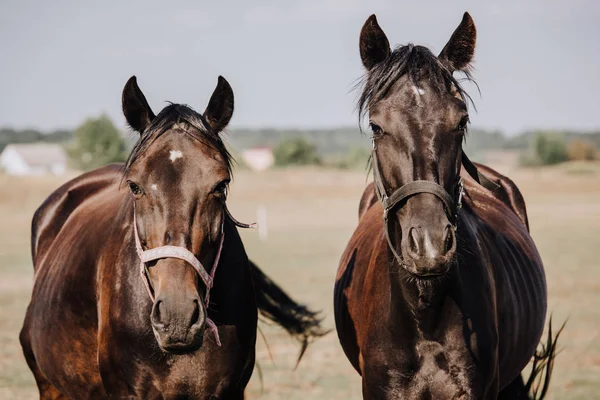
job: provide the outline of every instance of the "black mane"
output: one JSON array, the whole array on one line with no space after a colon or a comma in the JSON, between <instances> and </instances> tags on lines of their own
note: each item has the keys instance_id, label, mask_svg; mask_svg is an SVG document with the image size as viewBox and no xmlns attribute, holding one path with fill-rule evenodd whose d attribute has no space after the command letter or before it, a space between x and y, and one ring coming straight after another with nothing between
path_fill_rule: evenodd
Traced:
<instances>
[{"instance_id":1,"label":"black mane","mask_svg":"<svg viewBox=\"0 0 600 400\"><path fill-rule=\"evenodd\" d=\"M452 74L428 48L411 44L403 46L398 46L384 61L374 66L359 82L363 87L357 106L360 121L367 112L369 106L383 99L392 87L401 77L408 75L413 83L417 85L419 81L425 79L429 81L433 88L441 93L448 92L453 85L465 103L472 102L471 98L462 88L457 80ZM464 72L468 80L473 81L468 71Z\"/></svg>"},{"instance_id":2,"label":"black mane","mask_svg":"<svg viewBox=\"0 0 600 400\"><path fill-rule=\"evenodd\" d=\"M144 132L134 147L124 166L124 173L127 173L138 158L161 136L175 124L180 123L188 124L192 129L185 129L184 133L191 138L219 152L225 161L228 169L231 175L233 159L219 135L214 133L203 116L187 105L170 103L154 119L151 124Z\"/></svg>"}]
</instances>

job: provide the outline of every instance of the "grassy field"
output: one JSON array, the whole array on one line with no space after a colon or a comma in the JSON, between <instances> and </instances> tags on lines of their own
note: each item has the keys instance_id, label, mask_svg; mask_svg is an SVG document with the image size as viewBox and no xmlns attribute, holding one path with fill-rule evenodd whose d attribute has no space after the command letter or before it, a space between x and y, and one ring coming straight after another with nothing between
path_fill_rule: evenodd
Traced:
<instances>
[{"instance_id":1,"label":"grassy field","mask_svg":"<svg viewBox=\"0 0 600 400\"><path fill-rule=\"evenodd\" d=\"M600 399L600 167L575 164L537 170L520 170L502 162L502 157L490 160L502 172L510 175L520 187L527 201L532 233L545 262L550 296L550 310L556 323L570 319L560 341L561 352L556 362L550 399ZM324 311L326 327L333 328L332 291L338 260L357 222L357 204L365 184L365 173L309 169L293 169L254 173L240 170L232 185L230 208L237 218L246 222L254 221L257 207L264 206L268 214L268 240L260 241L255 231L242 232L249 256L297 299ZM30 295L32 272L29 251L29 225L33 211L61 181L51 178L15 178L0 176L0 331L0 399L36 399L37 391L32 376L23 359L17 337ZM256 371L247 391L249 399L360 399L360 380L344 356L334 332L312 344L297 370L293 371L298 345L277 328L262 324L269 347L259 338L257 351L264 382L262 386Z\"/></svg>"}]
</instances>

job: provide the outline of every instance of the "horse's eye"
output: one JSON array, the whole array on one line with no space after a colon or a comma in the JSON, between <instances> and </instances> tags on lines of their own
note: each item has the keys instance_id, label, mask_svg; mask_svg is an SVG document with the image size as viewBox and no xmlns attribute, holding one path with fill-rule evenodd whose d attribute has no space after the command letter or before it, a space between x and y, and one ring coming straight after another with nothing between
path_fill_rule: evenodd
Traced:
<instances>
[{"instance_id":1,"label":"horse's eye","mask_svg":"<svg viewBox=\"0 0 600 400\"><path fill-rule=\"evenodd\" d=\"M373 134L374 135L376 136L382 134L383 131L381 127L371 122L370 125L371 130Z\"/></svg>"},{"instance_id":2,"label":"horse's eye","mask_svg":"<svg viewBox=\"0 0 600 400\"><path fill-rule=\"evenodd\" d=\"M222 197L226 197L227 193L227 189L229 182L229 180L223 180L213 189L213 193L218 196Z\"/></svg>"},{"instance_id":3,"label":"horse's eye","mask_svg":"<svg viewBox=\"0 0 600 400\"><path fill-rule=\"evenodd\" d=\"M141 188L136 184L133 182L129 182L128 184L131 191L135 196L138 196L142 194L143 192Z\"/></svg>"},{"instance_id":4,"label":"horse's eye","mask_svg":"<svg viewBox=\"0 0 600 400\"><path fill-rule=\"evenodd\" d=\"M463 116L456 129L459 132L464 132L466 129L469 122L470 122L469 117L470 116L467 115Z\"/></svg>"}]
</instances>

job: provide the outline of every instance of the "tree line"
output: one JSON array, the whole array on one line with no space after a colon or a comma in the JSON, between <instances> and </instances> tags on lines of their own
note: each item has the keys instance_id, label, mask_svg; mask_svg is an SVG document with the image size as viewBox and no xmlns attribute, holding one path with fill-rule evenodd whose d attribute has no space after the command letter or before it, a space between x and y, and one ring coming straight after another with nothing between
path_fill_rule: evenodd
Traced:
<instances>
[{"instance_id":1,"label":"tree line","mask_svg":"<svg viewBox=\"0 0 600 400\"><path fill-rule=\"evenodd\" d=\"M336 129L253 129L238 129L227 133L226 140L234 153L256 146L267 146L272 148L277 166L300 165L319 165L343 168L365 168L370 152L371 144L368 132L361 133L358 128L340 128ZM126 135L118 129L108 116L102 115L96 118L89 118L74 130L59 130L45 133L33 129L17 130L6 128L0 129L0 152L9 143L32 143L36 142L57 143L64 145L73 167L84 170L89 170L108 163L124 161L138 135ZM597 151L600 146L600 132L554 131L531 131L510 137L499 131L495 131L471 128L464 146L465 150L472 158L477 159L479 154L491 150L517 150L521 152L521 163L528 166L554 164L569 160L592 160L598 156Z\"/></svg>"},{"instance_id":2,"label":"tree line","mask_svg":"<svg viewBox=\"0 0 600 400\"><path fill-rule=\"evenodd\" d=\"M371 142L366 134L361 135L358 129L336 129L338 130L304 131L270 130L265 132L259 130L245 132L243 136L236 133L232 134L235 143L271 145L273 149L276 165L304 165L308 164L325 165L343 168L365 168L371 149ZM521 153L520 162L522 166L550 165L572 160L587 161L597 159L600 146L600 132L553 131L549 130L528 131L516 136L509 137L499 131L492 131L480 129L470 129L464 145L464 151L477 161L486 152L492 150L512 150Z\"/></svg>"}]
</instances>

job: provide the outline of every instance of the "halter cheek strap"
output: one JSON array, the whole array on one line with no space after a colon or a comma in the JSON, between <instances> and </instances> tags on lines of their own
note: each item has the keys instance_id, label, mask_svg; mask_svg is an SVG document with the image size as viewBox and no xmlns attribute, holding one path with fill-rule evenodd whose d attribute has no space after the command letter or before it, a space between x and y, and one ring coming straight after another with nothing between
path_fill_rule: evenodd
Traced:
<instances>
[{"instance_id":1,"label":"halter cheek strap","mask_svg":"<svg viewBox=\"0 0 600 400\"><path fill-rule=\"evenodd\" d=\"M206 288L205 303L206 308L208 308L210 297L210 291L213 286L214 278L215 274L223 247L224 239L224 229L223 231L224 221L221 225L220 243L210 273L208 273L196 256L186 248L177 246L162 246L147 250L143 250L138 232L135 208L135 201L134 208L133 225L135 242L137 254L140 259L140 275L151 299L154 303L155 299L147 269L146 263L159 259L168 258L174 258L182 260L186 262L193 267L205 284ZM222 346L216 324L206 315L206 322L213 333L217 345Z\"/></svg>"}]
</instances>

